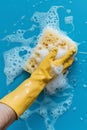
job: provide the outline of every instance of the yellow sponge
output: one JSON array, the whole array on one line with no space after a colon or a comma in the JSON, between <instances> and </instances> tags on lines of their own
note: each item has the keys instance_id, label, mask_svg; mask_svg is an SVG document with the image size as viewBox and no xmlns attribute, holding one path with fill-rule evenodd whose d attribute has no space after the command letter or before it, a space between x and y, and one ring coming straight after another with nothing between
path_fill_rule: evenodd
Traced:
<instances>
[{"instance_id":1,"label":"yellow sponge","mask_svg":"<svg viewBox=\"0 0 87 130\"><path fill-rule=\"evenodd\" d=\"M50 27L46 27L43 31L42 34L39 39L38 43L30 57L30 59L29 59L24 67L24 68L27 72L31 73L35 70L46 55L55 47L59 48L58 49L58 53L56 57L57 58L59 58L63 56L67 53L68 50L72 49L76 49L77 47L75 42L73 41L67 36L61 32L57 30Z\"/></svg>"}]
</instances>

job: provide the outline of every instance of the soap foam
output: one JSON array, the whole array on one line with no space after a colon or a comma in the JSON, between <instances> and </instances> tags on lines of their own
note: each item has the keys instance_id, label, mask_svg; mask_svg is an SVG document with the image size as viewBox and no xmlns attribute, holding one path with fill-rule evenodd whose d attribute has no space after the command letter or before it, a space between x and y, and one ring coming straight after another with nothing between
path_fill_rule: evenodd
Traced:
<instances>
[{"instance_id":1,"label":"soap foam","mask_svg":"<svg viewBox=\"0 0 87 130\"><path fill-rule=\"evenodd\" d=\"M31 19L33 21L36 23L38 23L41 29L42 29L47 26L50 26L56 28L56 27L59 28L59 16L57 12L59 8L65 8L62 6L52 6L49 11L45 13L43 12L35 12Z\"/></svg>"},{"instance_id":2,"label":"soap foam","mask_svg":"<svg viewBox=\"0 0 87 130\"><path fill-rule=\"evenodd\" d=\"M28 58L29 58L32 51L31 48L24 46L20 47L16 47L10 50L5 52L4 54L4 58L6 65L5 63L5 67L4 71L7 77L7 84L9 84L13 82L14 78L18 76L23 70L23 67Z\"/></svg>"},{"instance_id":3,"label":"soap foam","mask_svg":"<svg viewBox=\"0 0 87 130\"><path fill-rule=\"evenodd\" d=\"M65 19L65 23L68 24L72 24L73 22L73 16L66 16Z\"/></svg>"},{"instance_id":4,"label":"soap foam","mask_svg":"<svg viewBox=\"0 0 87 130\"><path fill-rule=\"evenodd\" d=\"M35 106L33 110L30 109L32 108L30 108L24 112L24 113L20 118L20 119L25 120L27 121L27 117L28 118L33 115L32 114L36 113L41 116L44 120L45 124L47 130L55 130L54 126L56 122L56 121L64 112L68 110L72 102L73 94L73 87L70 86L67 81L66 75L59 74L61 75L58 76L53 80L49 83L47 85L43 92L44 94L44 96L42 100L40 102L37 98L35 102L38 106L35 110ZM34 104L31 106L32 107Z\"/></svg>"},{"instance_id":5,"label":"soap foam","mask_svg":"<svg viewBox=\"0 0 87 130\"><path fill-rule=\"evenodd\" d=\"M20 29L16 31L16 32L6 36L6 37L1 40L3 40L8 41L12 43L18 42L23 46L19 47L16 47L12 49L7 51L4 53L5 67L4 71L7 77L7 82L8 84L12 82L16 76L18 76L23 70L23 66L28 58L29 58L32 51L31 47L30 49L30 44L33 43L35 47L37 43L36 42L39 36L36 36L30 37L26 39L24 36L24 34L28 31L35 31L36 27L38 27L39 25L40 31L45 27L49 25L50 26L57 29L60 29L59 26L60 19L59 18L58 9L61 8L65 8L62 6L52 6L49 10L48 12L35 12L32 17L31 20L36 24L32 25L32 27L31 29L23 30ZM27 119L30 118L31 115L36 113L40 115L44 120L45 124L47 130L55 130L54 125L56 121L64 112L68 110L72 102L73 94L73 87L70 86L67 81L66 75L62 76L64 75L60 74L59 77L57 77L47 85L43 92L42 92L44 96L42 100L40 102L38 98L36 100L30 108L24 112L24 114L19 118L22 119L26 123L27 129L31 130L33 129L29 127L29 122L27 122ZM65 18L65 23L68 24L73 23L73 20L68 17L69 18ZM22 51L27 51L27 53L25 55L21 54L21 56L19 55L21 52ZM36 108L35 106L33 110L31 109L36 103L38 107ZM23 21L25 18L26 17L22 17ZM69 13L70 11L66 12ZM50 48L52 48L51 46ZM61 53L60 54L61 56Z\"/></svg>"},{"instance_id":6,"label":"soap foam","mask_svg":"<svg viewBox=\"0 0 87 130\"><path fill-rule=\"evenodd\" d=\"M59 88L60 89L63 88L61 89L66 88L64 87L68 84L67 83L64 75L63 77L63 74L60 74L60 75L56 77L56 78L49 82L47 86L46 87L47 92L51 95L54 94L55 94L56 90L57 92Z\"/></svg>"},{"instance_id":7,"label":"soap foam","mask_svg":"<svg viewBox=\"0 0 87 130\"><path fill-rule=\"evenodd\" d=\"M56 52L58 52L56 56L57 59L60 58L66 54L68 50L74 49L77 48L75 42L73 41L61 32L58 30L51 27L46 27L43 31L41 36L40 37L38 41L38 43L30 57L24 67L24 68L27 72L31 73L37 68L39 64L48 53L55 47L57 47L58 51Z\"/></svg>"},{"instance_id":8,"label":"soap foam","mask_svg":"<svg viewBox=\"0 0 87 130\"><path fill-rule=\"evenodd\" d=\"M72 33L70 32L74 31L75 27L73 23L73 16L69 15L71 16L67 16L64 18L65 24L69 25L68 24L72 26L72 30L68 33ZM67 13L68 13L68 12L67 11Z\"/></svg>"},{"instance_id":9,"label":"soap foam","mask_svg":"<svg viewBox=\"0 0 87 130\"><path fill-rule=\"evenodd\" d=\"M69 15L71 13L71 9L67 9L66 11Z\"/></svg>"},{"instance_id":10,"label":"soap foam","mask_svg":"<svg viewBox=\"0 0 87 130\"><path fill-rule=\"evenodd\" d=\"M1 40L7 41L11 43L13 43L17 42L24 46L31 47L33 43L33 47L37 45L37 43L39 36L33 35L35 36L29 37L26 39L24 36L27 31L35 31L36 27L37 29L39 24L39 29L41 30L45 27L49 25L50 26L59 30L60 30L59 25L59 21L60 23L59 18L58 9L63 8L64 10L64 7L62 6L52 6L49 10L48 12L35 12L32 17L31 19L34 23L35 22L35 24L33 24L31 28L27 29L28 30L19 29L15 32L11 33L13 34L8 35ZM4 71L7 77L8 80L10 76L11 79L11 76L14 77L12 76L13 74L15 79L15 76L18 76L20 72L21 71L16 72L17 73L15 74L14 74L15 72L15 71L12 71L12 74L10 73L7 73L11 70L11 66L8 65L9 61L9 58L5 59L5 71ZM73 16L68 16L66 17L65 18L65 22L66 24L70 24L73 25ZM50 49L54 48L52 47L54 46L50 46ZM20 48L16 50L18 51L17 52L21 49ZM7 52L9 56L9 51L12 51L10 50ZM24 15L22 19L26 18L24 17ZM40 59L36 59L39 61L40 61ZM12 59L13 61L14 63L14 59ZM15 64L15 68L16 70L16 66ZM38 22L38 26L37 24Z\"/></svg>"},{"instance_id":11,"label":"soap foam","mask_svg":"<svg viewBox=\"0 0 87 130\"><path fill-rule=\"evenodd\" d=\"M6 41L13 43L17 42L24 45L25 46L26 45L27 46L31 44L31 43L35 44L36 38L36 36L33 36L26 39L25 37L24 39L24 35L27 31L28 30L24 30L18 29L15 33L8 35L1 40ZM30 29L30 31L31 31L31 30Z\"/></svg>"}]
</instances>

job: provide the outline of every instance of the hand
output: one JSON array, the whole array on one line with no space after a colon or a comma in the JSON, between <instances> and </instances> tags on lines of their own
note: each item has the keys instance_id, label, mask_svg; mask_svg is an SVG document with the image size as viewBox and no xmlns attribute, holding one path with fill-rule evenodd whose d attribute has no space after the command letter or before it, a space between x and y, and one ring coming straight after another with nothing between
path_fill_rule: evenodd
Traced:
<instances>
[{"instance_id":1,"label":"hand","mask_svg":"<svg viewBox=\"0 0 87 130\"><path fill-rule=\"evenodd\" d=\"M60 73L65 73L68 67L73 63L74 59L73 55L76 53L76 48L73 49L68 51L64 56L58 59L55 59L57 52L57 48L54 48L43 60L39 66L36 70L35 73L34 71L31 77L35 75L36 75L37 78L42 80L46 80L46 82L47 82L54 77Z\"/></svg>"},{"instance_id":2,"label":"hand","mask_svg":"<svg viewBox=\"0 0 87 130\"><path fill-rule=\"evenodd\" d=\"M60 71L58 70L61 70L62 73L64 73L68 67L72 64L73 60L73 55L75 54L76 50L77 49L69 50L62 58L56 59L55 58L55 57L57 53L57 49L55 47L43 60L39 66L33 73L31 76L31 77L26 80L18 87L12 92L6 96L2 99L1 98L0 102L5 104L7 105L14 110L17 116L17 118L32 104L39 94L44 88L49 81L57 74L59 74ZM55 69L57 69L58 73L56 73ZM59 68L63 68L61 69Z\"/></svg>"}]
</instances>

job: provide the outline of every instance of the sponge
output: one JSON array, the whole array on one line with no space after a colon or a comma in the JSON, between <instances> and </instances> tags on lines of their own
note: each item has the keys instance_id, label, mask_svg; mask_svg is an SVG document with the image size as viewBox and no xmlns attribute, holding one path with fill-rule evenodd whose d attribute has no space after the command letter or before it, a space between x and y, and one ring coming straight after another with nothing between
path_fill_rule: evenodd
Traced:
<instances>
[{"instance_id":1,"label":"sponge","mask_svg":"<svg viewBox=\"0 0 87 130\"><path fill-rule=\"evenodd\" d=\"M67 36L60 31L57 30L51 27L47 27L43 30L42 34L39 39L38 42L37 46L34 49L34 50L31 55L29 59L24 67L24 68L27 72L31 73L35 70L46 55L55 47L59 48L58 49L58 52L56 56L57 59L60 58L66 54L68 50L72 49L76 49L77 48L76 43Z\"/></svg>"}]
</instances>

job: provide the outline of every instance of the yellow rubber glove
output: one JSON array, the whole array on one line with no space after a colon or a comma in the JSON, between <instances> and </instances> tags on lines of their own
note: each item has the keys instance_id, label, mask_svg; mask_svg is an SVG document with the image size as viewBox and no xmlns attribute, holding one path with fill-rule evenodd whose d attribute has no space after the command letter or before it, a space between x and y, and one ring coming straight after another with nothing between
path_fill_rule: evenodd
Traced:
<instances>
[{"instance_id":1,"label":"yellow rubber glove","mask_svg":"<svg viewBox=\"0 0 87 130\"><path fill-rule=\"evenodd\" d=\"M57 54L57 50L56 48L54 49L50 52L48 56L45 57L39 66L33 73L30 78L29 78L26 80L17 88L12 92L3 98L2 98L0 102L7 104L9 106L16 112L18 118L29 106L30 106L39 94L44 88L49 81L56 75L55 71L52 70L52 66L56 66L58 67L62 65L63 69L62 72L65 72L68 67L72 64L73 60L73 56L76 51L76 49L68 51L66 55L63 57L59 59L55 60L56 52ZM59 73L59 70L58 71Z\"/></svg>"}]
</instances>

